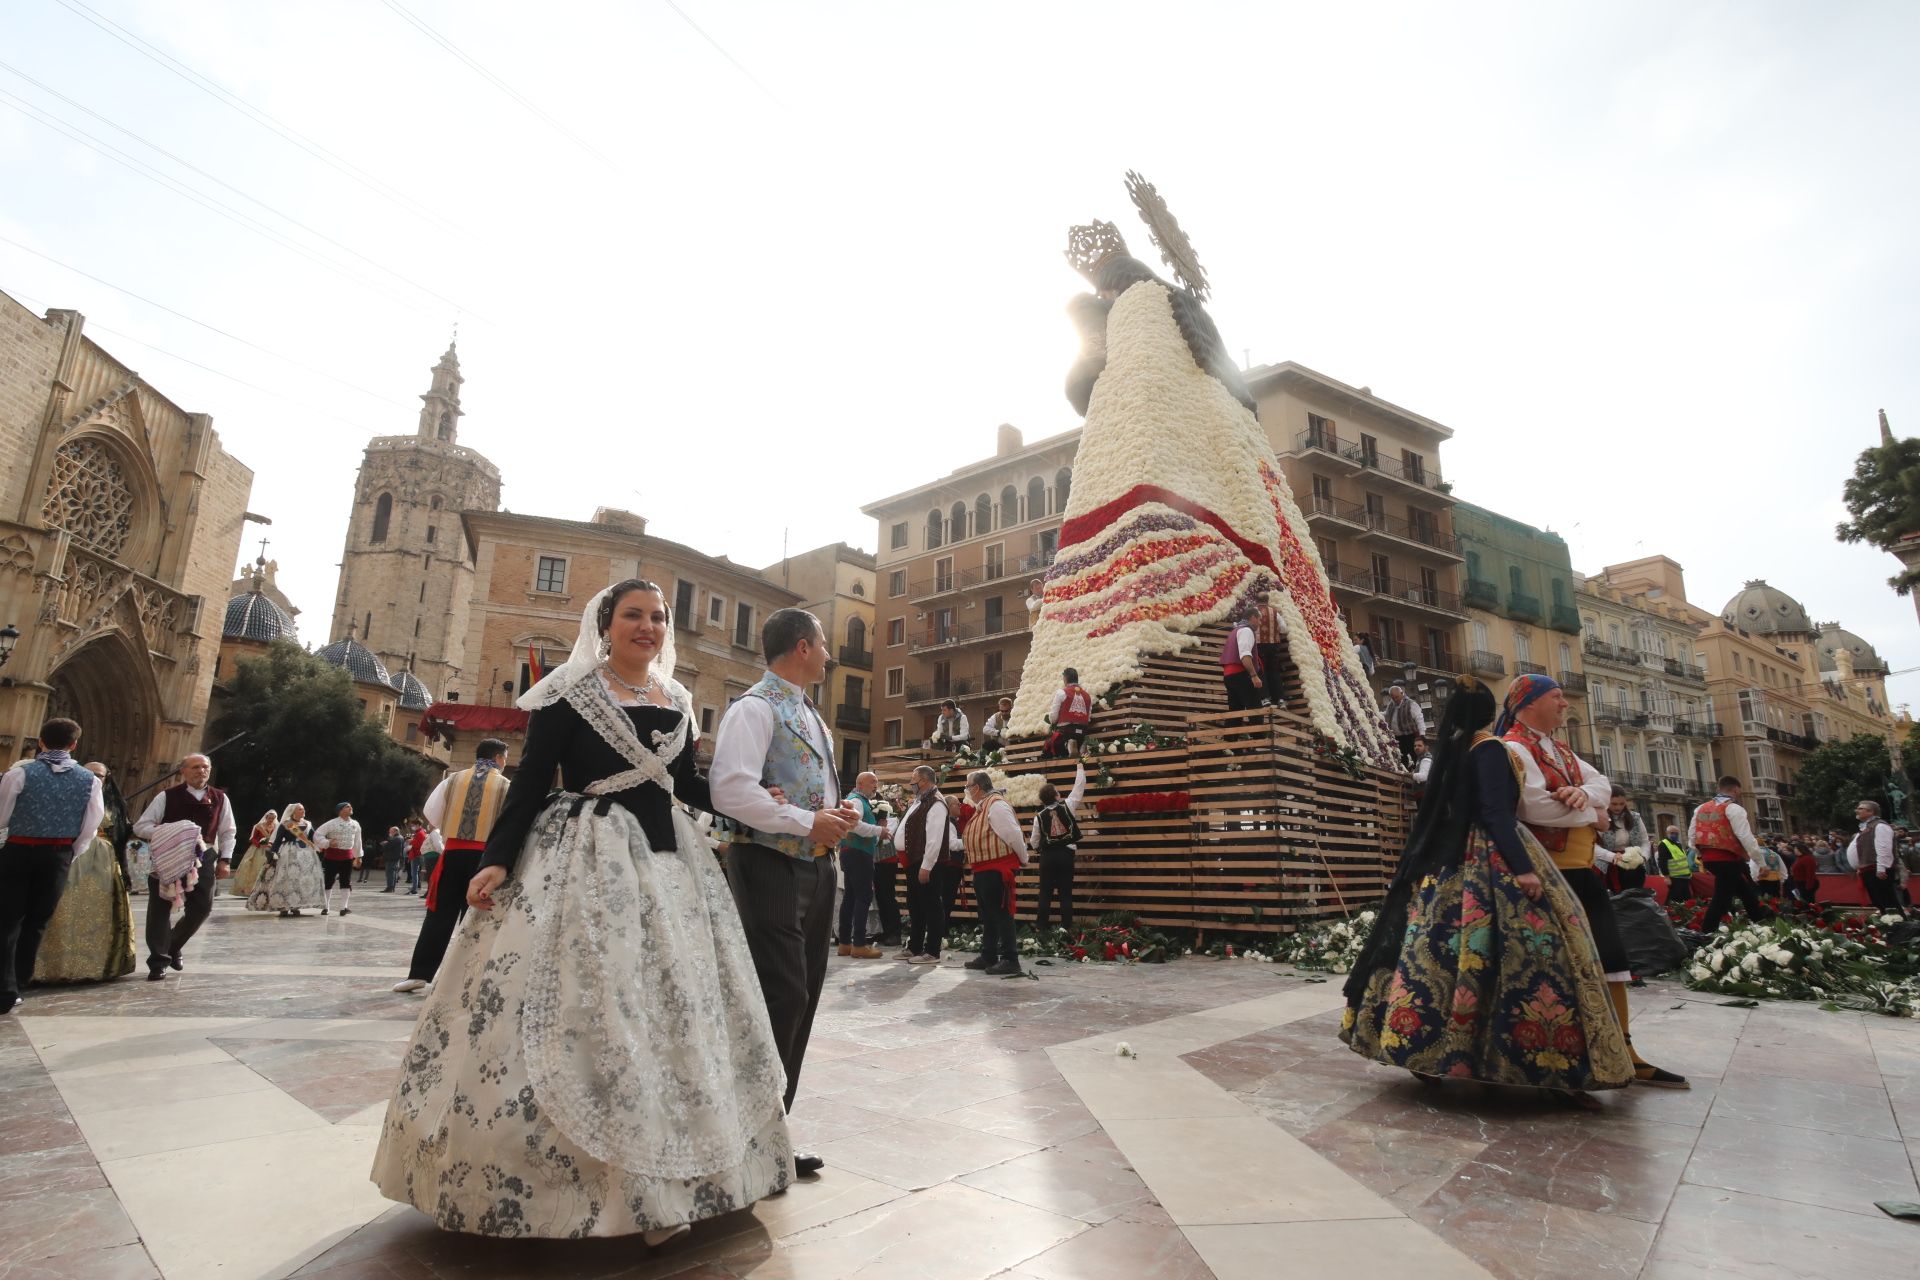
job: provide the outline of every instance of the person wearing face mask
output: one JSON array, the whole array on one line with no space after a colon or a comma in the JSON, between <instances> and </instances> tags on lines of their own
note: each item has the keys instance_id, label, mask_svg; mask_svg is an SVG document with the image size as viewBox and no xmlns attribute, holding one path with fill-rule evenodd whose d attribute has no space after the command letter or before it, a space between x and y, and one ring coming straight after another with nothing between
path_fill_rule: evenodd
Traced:
<instances>
[{"instance_id":1,"label":"person wearing face mask","mask_svg":"<svg viewBox=\"0 0 1920 1280\"><path fill-rule=\"evenodd\" d=\"M417 1206L445 1230L553 1238L638 1234L650 1246L784 1190L795 1176L781 1062L735 901L688 807L711 812L716 802L696 763L697 721L689 692L675 678L670 611L657 585L631 578L594 595L570 658L518 700L530 714L522 756L469 881L459 885L458 845L480 830L494 777L478 765L459 796L450 787L438 816L449 835L437 896L464 894L469 908L424 1002L381 1133L372 1178L387 1197Z\"/></svg>"}]
</instances>

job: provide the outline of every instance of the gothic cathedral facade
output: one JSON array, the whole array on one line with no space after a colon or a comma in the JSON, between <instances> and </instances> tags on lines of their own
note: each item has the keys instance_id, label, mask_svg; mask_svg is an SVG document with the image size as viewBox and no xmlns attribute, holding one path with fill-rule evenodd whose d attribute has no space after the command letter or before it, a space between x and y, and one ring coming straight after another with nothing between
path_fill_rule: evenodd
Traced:
<instances>
[{"instance_id":1,"label":"gothic cathedral facade","mask_svg":"<svg viewBox=\"0 0 1920 1280\"><path fill-rule=\"evenodd\" d=\"M501 475L492 461L458 443L462 378L456 347L451 344L434 368L414 435L375 438L367 445L356 484L329 638L353 637L378 656L390 672L410 671L425 684L431 701L464 693L470 701L477 686L465 663L466 622L472 598L474 566L461 521L461 513L498 511Z\"/></svg>"}]
</instances>

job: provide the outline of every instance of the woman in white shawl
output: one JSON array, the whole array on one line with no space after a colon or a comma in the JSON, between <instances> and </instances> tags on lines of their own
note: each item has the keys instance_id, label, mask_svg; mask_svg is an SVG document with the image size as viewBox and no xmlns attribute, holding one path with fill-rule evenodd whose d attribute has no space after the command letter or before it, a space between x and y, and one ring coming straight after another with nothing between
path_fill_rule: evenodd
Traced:
<instances>
[{"instance_id":1,"label":"woman in white shawl","mask_svg":"<svg viewBox=\"0 0 1920 1280\"><path fill-rule=\"evenodd\" d=\"M445 1229L497 1236L578 1237L639 1233L652 1245L786 1188L794 1171L783 1104L784 1076L735 906L698 827L680 804L708 807L707 785L695 768L696 725L688 692L673 679L672 622L658 587L630 579L601 592L587 606L571 659L519 700L532 713L523 757L466 896L471 907L421 1014L384 1122L372 1175L384 1195L419 1207Z\"/></svg>"},{"instance_id":2,"label":"woman in white shawl","mask_svg":"<svg viewBox=\"0 0 1920 1280\"><path fill-rule=\"evenodd\" d=\"M323 879L320 861L311 839L311 825L305 818L304 806L297 802L287 806L281 815L278 829L268 850L268 861L246 903L246 909L254 911L275 910L280 917L300 916L303 909L320 906L323 901Z\"/></svg>"}]
</instances>

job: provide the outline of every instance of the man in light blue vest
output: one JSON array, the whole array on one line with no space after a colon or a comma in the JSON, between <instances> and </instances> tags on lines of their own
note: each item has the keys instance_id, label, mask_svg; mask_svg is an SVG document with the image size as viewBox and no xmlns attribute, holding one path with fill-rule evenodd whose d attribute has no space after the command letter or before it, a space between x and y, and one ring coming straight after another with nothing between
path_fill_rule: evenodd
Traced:
<instances>
[{"instance_id":1,"label":"man in light blue vest","mask_svg":"<svg viewBox=\"0 0 1920 1280\"><path fill-rule=\"evenodd\" d=\"M842 802L832 737L806 690L825 680L830 650L818 619L808 611L788 608L774 612L761 628L768 673L729 707L718 728L709 780L714 809L742 827L747 840L729 845L726 869L787 1075L786 1106L791 1109L829 958L836 885L832 851L857 825L860 814ZM796 1173L816 1173L823 1163L817 1156L795 1153ZM777 785L786 795L784 804L768 791Z\"/></svg>"},{"instance_id":2,"label":"man in light blue vest","mask_svg":"<svg viewBox=\"0 0 1920 1280\"><path fill-rule=\"evenodd\" d=\"M0 1015L11 1010L32 980L39 946L66 886L68 868L77 854L91 845L105 812L101 778L76 764L70 753L80 737L80 727L72 720L55 717L41 726L39 756L0 775L0 827L8 832L4 848L0 848Z\"/></svg>"}]
</instances>

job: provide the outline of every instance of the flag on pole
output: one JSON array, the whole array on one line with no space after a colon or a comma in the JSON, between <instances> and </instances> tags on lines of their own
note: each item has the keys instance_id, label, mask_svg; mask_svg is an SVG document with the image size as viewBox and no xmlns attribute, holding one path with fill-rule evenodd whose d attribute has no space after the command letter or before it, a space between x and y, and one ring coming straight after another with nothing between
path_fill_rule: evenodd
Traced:
<instances>
[{"instance_id":1,"label":"flag on pole","mask_svg":"<svg viewBox=\"0 0 1920 1280\"><path fill-rule=\"evenodd\" d=\"M541 665L539 652L533 644L529 642L527 651L529 672L529 684L537 683L543 678L544 672Z\"/></svg>"}]
</instances>

